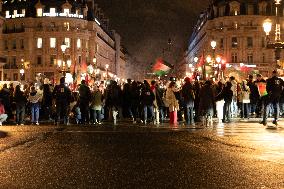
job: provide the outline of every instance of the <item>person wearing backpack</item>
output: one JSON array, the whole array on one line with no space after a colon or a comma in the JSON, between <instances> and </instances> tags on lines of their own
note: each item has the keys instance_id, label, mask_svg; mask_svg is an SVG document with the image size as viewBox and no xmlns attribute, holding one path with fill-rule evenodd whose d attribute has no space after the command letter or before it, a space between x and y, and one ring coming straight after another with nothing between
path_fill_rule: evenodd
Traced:
<instances>
[{"instance_id":1,"label":"person wearing backpack","mask_svg":"<svg viewBox=\"0 0 284 189\"><path fill-rule=\"evenodd\" d=\"M274 70L272 73L272 77L268 79L267 78L267 83L266 88L268 95L267 102L266 100L264 110L263 117L263 121L261 122L265 127L267 124L267 119L269 112L269 106L272 105L274 109L274 119L272 123L276 126L278 125L279 111L279 103L282 91L283 91L284 82L281 78L277 77L277 71Z\"/></svg>"},{"instance_id":2,"label":"person wearing backpack","mask_svg":"<svg viewBox=\"0 0 284 189\"><path fill-rule=\"evenodd\" d=\"M194 105L194 101L195 97L193 87L191 83L190 78L186 77L184 80L185 82L183 86L181 92L184 103L184 114L187 126L188 125L193 125L194 123L194 111L193 113Z\"/></svg>"}]
</instances>

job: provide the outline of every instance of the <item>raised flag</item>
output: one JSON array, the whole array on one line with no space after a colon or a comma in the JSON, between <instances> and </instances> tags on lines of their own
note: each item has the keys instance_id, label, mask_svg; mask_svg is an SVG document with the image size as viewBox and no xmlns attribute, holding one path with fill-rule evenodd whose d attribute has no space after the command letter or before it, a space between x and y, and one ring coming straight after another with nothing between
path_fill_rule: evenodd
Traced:
<instances>
[{"instance_id":1,"label":"raised flag","mask_svg":"<svg viewBox=\"0 0 284 189\"><path fill-rule=\"evenodd\" d=\"M167 74L171 68L165 64L164 60L162 58L158 58L155 63L153 67L153 71L156 75L161 76Z\"/></svg>"}]
</instances>

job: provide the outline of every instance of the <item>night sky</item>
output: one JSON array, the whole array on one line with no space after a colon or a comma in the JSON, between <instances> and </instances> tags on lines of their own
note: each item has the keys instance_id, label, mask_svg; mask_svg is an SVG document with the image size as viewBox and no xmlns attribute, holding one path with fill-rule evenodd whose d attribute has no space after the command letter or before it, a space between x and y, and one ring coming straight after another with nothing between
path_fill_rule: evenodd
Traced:
<instances>
[{"instance_id":1,"label":"night sky","mask_svg":"<svg viewBox=\"0 0 284 189\"><path fill-rule=\"evenodd\" d=\"M172 52L174 59L180 59L180 55L186 48L193 27L200 12L205 10L208 6L209 0L95 0L96 3L102 8L106 15L110 20L111 28L116 30L122 37L123 46L126 47L130 54L146 64L154 62L156 58L162 56L163 48L167 47L168 38L172 38Z\"/></svg>"}]
</instances>

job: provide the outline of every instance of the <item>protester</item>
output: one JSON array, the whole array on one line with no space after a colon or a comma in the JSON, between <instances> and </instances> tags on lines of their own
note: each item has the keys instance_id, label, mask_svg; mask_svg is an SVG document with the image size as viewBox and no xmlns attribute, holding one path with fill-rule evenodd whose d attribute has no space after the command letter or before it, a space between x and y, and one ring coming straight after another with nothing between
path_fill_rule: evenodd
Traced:
<instances>
[{"instance_id":1,"label":"protester","mask_svg":"<svg viewBox=\"0 0 284 189\"><path fill-rule=\"evenodd\" d=\"M39 116L40 106L40 102L42 98L43 97L39 94L34 86L32 86L31 89L28 99L29 103L30 101L31 109L31 123L34 124L39 125Z\"/></svg>"},{"instance_id":2,"label":"protester","mask_svg":"<svg viewBox=\"0 0 284 189\"><path fill-rule=\"evenodd\" d=\"M184 79L185 83L182 87L181 93L183 98L184 106L184 115L186 122L187 125L193 125L194 123L194 104L195 96L192 84L191 83L190 78L187 77Z\"/></svg>"},{"instance_id":3,"label":"protester","mask_svg":"<svg viewBox=\"0 0 284 189\"><path fill-rule=\"evenodd\" d=\"M25 113L26 105L27 101L27 97L25 96L24 92L21 91L20 85L17 85L15 89L14 96L13 94L14 101L16 104L16 124L19 125L24 125Z\"/></svg>"},{"instance_id":4,"label":"protester","mask_svg":"<svg viewBox=\"0 0 284 189\"><path fill-rule=\"evenodd\" d=\"M141 98L141 103L143 107L144 117L143 115L144 120L144 124L147 124L147 121L153 122L154 116L154 104L155 96L153 92L150 88L150 84L145 80L144 79L144 84L142 89ZM149 113L149 117L148 115Z\"/></svg>"},{"instance_id":5,"label":"protester","mask_svg":"<svg viewBox=\"0 0 284 189\"><path fill-rule=\"evenodd\" d=\"M8 116L5 112L4 103L3 105L3 101L4 100L0 99L0 126L2 126L3 122L5 122L7 120Z\"/></svg>"},{"instance_id":6,"label":"protester","mask_svg":"<svg viewBox=\"0 0 284 189\"><path fill-rule=\"evenodd\" d=\"M177 91L176 86L176 84L173 80L169 85L166 92L166 100L169 108L170 118L170 124L177 124L177 112L179 109L179 103L174 93L175 92Z\"/></svg>"},{"instance_id":7,"label":"protester","mask_svg":"<svg viewBox=\"0 0 284 189\"><path fill-rule=\"evenodd\" d=\"M98 125L102 124L101 121L101 114L103 102L103 95L101 91L99 90L99 86L96 86L95 84L93 92L91 94L91 103L90 108L92 109L93 115L93 124L98 124Z\"/></svg>"},{"instance_id":8,"label":"protester","mask_svg":"<svg viewBox=\"0 0 284 189\"><path fill-rule=\"evenodd\" d=\"M82 119L82 124L89 124L89 103L91 98L91 94L90 89L86 84L86 81L84 80L82 80L79 89L79 105L81 113Z\"/></svg>"},{"instance_id":9,"label":"protester","mask_svg":"<svg viewBox=\"0 0 284 189\"><path fill-rule=\"evenodd\" d=\"M55 99L56 107L56 118L55 122L58 126L60 123L62 117L63 119L63 123L66 125L70 124L69 123L69 112L71 97L71 92L69 88L70 87L65 86L65 79L63 76L60 80L60 84L55 87L53 91L53 98Z\"/></svg>"},{"instance_id":10,"label":"protester","mask_svg":"<svg viewBox=\"0 0 284 189\"><path fill-rule=\"evenodd\" d=\"M269 112L269 106L272 105L274 109L274 119L272 123L276 126L278 125L279 111L279 102L284 85L284 81L280 78L277 75L277 71L273 71L272 73L272 77L267 80L267 83L266 88L268 93L268 97L266 102L265 103L264 111L263 115L263 119L262 123L265 127L267 124L267 119Z\"/></svg>"},{"instance_id":11,"label":"protester","mask_svg":"<svg viewBox=\"0 0 284 189\"><path fill-rule=\"evenodd\" d=\"M242 115L241 113L241 118L249 118L250 116L249 104L250 102L250 91L249 91L250 89L248 85L247 86L247 82L245 79L243 82L242 80L241 87L240 100L242 107L242 111L241 109Z\"/></svg>"},{"instance_id":12,"label":"protester","mask_svg":"<svg viewBox=\"0 0 284 189\"><path fill-rule=\"evenodd\" d=\"M199 107L200 115L202 115L203 119L203 125L206 126L213 125L213 119L214 107L215 101L214 103L215 97L214 92L213 90L211 81L207 80L200 90L200 103Z\"/></svg>"}]
</instances>

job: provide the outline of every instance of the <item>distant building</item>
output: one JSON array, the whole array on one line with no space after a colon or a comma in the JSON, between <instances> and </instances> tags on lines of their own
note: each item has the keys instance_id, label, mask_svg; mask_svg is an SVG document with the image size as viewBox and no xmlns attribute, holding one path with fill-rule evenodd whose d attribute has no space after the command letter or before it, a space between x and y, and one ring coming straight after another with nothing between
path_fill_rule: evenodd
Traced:
<instances>
[{"instance_id":1,"label":"distant building","mask_svg":"<svg viewBox=\"0 0 284 189\"><path fill-rule=\"evenodd\" d=\"M262 26L265 19L272 16L272 20L275 19L275 7L274 0L237 0L214 0L207 10L201 14L196 24L192 35L190 39L189 45L186 57L187 63L197 66L199 62L195 63L193 58L198 57L200 62L203 56L203 61L209 55L213 56L213 50L210 45L211 40L215 40L217 43L214 54L215 58L220 55L225 63L227 63L227 74L235 75L243 74L243 77L252 72L258 72L266 76L270 74L272 70L276 68L275 54L273 49L266 49L266 37ZM280 13L281 17L281 21L283 21L283 5L281 5ZM280 63L283 62L284 57L282 52L281 57ZM284 29L284 25L281 25L281 29ZM191 71L189 67L187 72ZM246 67L248 64L250 68ZM248 69L241 69L245 67Z\"/></svg>"},{"instance_id":2,"label":"distant building","mask_svg":"<svg viewBox=\"0 0 284 189\"><path fill-rule=\"evenodd\" d=\"M104 15L101 9L95 4L93 0L5 0L7 1L0 0L2 13L6 19L3 28L2 43L0 52L5 55L6 61L3 78L5 80L18 80L23 79L27 81L32 81L37 77L41 75L55 81L63 74L58 71L62 71L63 61L66 63L71 61L70 74L76 77L77 80L84 79L89 70L89 65L96 69L95 76L100 79L104 77L113 78L111 77L125 78L125 56L121 50L121 38L115 31L111 31L109 27L109 21ZM63 42L67 47L65 54L61 49ZM19 70L23 68L25 71L24 76L21 77ZM61 63L61 68L57 65ZM110 76L105 76L107 72Z\"/></svg>"}]
</instances>

